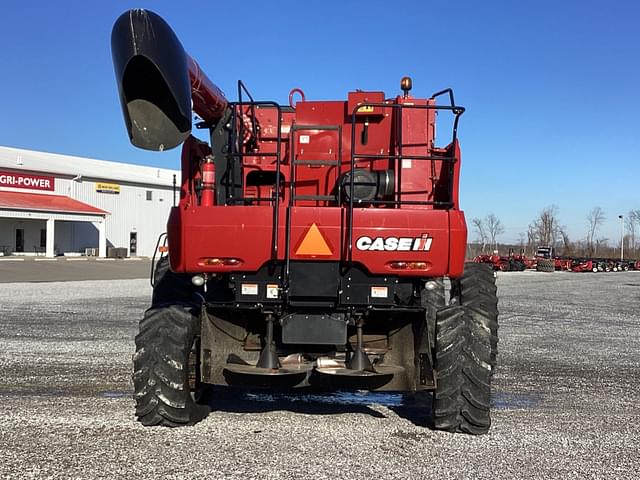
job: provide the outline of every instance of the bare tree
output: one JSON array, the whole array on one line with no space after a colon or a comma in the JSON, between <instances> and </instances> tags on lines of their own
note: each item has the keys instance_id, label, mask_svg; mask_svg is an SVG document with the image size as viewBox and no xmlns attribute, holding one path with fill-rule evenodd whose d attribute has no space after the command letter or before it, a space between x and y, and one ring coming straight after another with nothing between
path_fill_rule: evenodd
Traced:
<instances>
[{"instance_id":1,"label":"bare tree","mask_svg":"<svg viewBox=\"0 0 640 480\"><path fill-rule=\"evenodd\" d=\"M490 242L494 249L497 249L497 236L498 236L504 233L504 227L500 221L495 214L491 213L485 217L484 224L488 238Z\"/></svg>"},{"instance_id":2,"label":"bare tree","mask_svg":"<svg viewBox=\"0 0 640 480\"><path fill-rule=\"evenodd\" d=\"M597 251L599 250L603 250L609 248L609 240L608 238L600 237L595 240L595 249L593 255L597 255Z\"/></svg>"},{"instance_id":3,"label":"bare tree","mask_svg":"<svg viewBox=\"0 0 640 480\"><path fill-rule=\"evenodd\" d=\"M536 234L534 224L530 224L528 227L527 234L527 248L532 252L534 251L536 243L537 243L536 236Z\"/></svg>"},{"instance_id":4,"label":"bare tree","mask_svg":"<svg viewBox=\"0 0 640 480\"><path fill-rule=\"evenodd\" d=\"M563 255L564 255L568 256L573 254L573 246L570 240L568 233L565 228L560 228L560 235L562 240L563 246Z\"/></svg>"},{"instance_id":5,"label":"bare tree","mask_svg":"<svg viewBox=\"0 0 640 480\"><path fill-rule=\"evenodd\" d=\"M479 218L472 219L472 223L475 229L478 236L478 240L482 245L482 252L484 252L487 241L487 232L483 220Z\"/></svg>"},{"instance_id":6,"label":"bare tree","mask_svg":"<svg viewBox=\"0 0 640 480\"><path fill-rule=\"evenodd\" d=\"M625 220L626 228L629 233L629 246L633 253L635 252L636 246L636 231L640 226L640 209L635 210L630 210L627 215Z\"/></svg>"},{"instance_id":7,"label":"bare tree","mask_svg":"<svg viewBox=\"0 0 640 480\"><path fill-rule=\"evenodd\" d=\"M554 204L543 209L533 223L529 225L529 239L531 244L536 243L540 245L545 245L554 246L560 234L561 228L559 224L557 207Z\"/></svg>"},{"instance_id":8,"label":"bare tree","mask_svg":"<svg viewBox=\"0 0 640 480\"><path fill-rule=\"evenodd\" d=\"M591 210L587 216L587 220L589 225L589 229L587 233L587 241L589 249L590 255L596 255L598 247L602 244L598 239L597 243L595 237L600 227L604 223L605 217L604 212L601 207L597 206Z\"/></svg>"}]
</instances>

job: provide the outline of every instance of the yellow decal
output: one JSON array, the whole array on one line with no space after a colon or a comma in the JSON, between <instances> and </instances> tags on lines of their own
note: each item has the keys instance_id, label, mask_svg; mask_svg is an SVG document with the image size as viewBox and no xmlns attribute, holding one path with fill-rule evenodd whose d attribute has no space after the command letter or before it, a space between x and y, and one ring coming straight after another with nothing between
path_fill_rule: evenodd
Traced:
<instances>
[{"instance_id":1,"label":"yellow decal","mask_svg":"<svg viewBox=\"0 0 640 480\"><path fill-rule=\"evenodd\" d=\"M366 105L359 107L357 111L359 113L372 113L374 110L374 106L369 106Z\"/></svg>"},{"instance_id":2,"label":"yellow decal","mask_svg":"<svg viewBox=\"0 0 640 480\"><path fill-rule=\"evenodd\" d=\"M121 193L120 192L120 185L116 184L108 183L100 183L98 182L95 184L96 192L102 193L117 194Z\"/></svg>"}]
</instances>

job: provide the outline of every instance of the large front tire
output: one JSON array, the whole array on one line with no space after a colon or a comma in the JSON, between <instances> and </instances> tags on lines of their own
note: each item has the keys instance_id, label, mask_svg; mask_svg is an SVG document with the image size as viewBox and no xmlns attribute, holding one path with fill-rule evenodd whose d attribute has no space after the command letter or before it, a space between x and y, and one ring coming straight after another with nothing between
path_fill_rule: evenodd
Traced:
<instances>
[{"instance_id":1,"label":"large front tire","mask_svg":"<svg viewBox=\"0 0 640 480\"><path fill-rule=\"evenodd\" d=\"M199 319L188 305L169 305L147 310L140 324L140 331L135 340L136 352L133 357L134 365L133 377L137 419L146 426L156 425L173 427L193 424L204 418L209 412L207 407L196 403L192 395L191 377L197 376L196 367L194 360L198 356L192 354L193 347L198 345L197 338L199 334Z\"/></svg>"}]
</instances>

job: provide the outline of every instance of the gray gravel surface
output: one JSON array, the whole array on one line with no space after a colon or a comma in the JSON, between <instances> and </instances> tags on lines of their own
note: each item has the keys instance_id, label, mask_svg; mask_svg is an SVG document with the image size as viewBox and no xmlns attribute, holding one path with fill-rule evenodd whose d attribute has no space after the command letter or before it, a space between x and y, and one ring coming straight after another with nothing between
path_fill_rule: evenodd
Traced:
<instances>
[{"instance_id":1,"label":"gray gravel surface","mask_svg":"<svg viewBox=\"0 0 640 480\"><path fill-rule=\"evenodd\" d=\"M638 426L640 422L640 272L588 274L522 272L501 274L498 278L501 314L499 368L495 376L493 425L489 435L474 437L435 432L424 427L429 417L429 396L410 398L395 394L270 394L217 389L212 414L197 426L178 429L145 428L134 421L131 395L130 362L137 323L150 298L148 280L94 281L47 283L7 283L0 285L0 478L261 478L343 478L562 479L639 478L640 455Z\"/></svg>"}]
</instances>

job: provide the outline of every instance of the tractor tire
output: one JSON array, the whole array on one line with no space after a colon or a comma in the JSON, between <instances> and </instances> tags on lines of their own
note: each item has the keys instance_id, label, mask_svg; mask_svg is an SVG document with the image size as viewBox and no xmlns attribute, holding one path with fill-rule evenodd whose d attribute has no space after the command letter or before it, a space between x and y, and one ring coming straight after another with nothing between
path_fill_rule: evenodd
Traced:
<instances>
[{"instance_id":1,"label":"tractor tire","mask_svg":"<svg viewBox=\"0 0 640 480\"><path fill-rule=\"evenodd\" d=\"M490 364L491 358L491 335L482 325L475 321L468 308L460 306L451 306L440 311L437 316L436 334L435 367L437 374L437 387L433 397L433 420L435 429L451 432L459 432L477 435L487 433L491 425L490 412L492 368Z\"/></svg>"},{"instance_id":2,"label":"tractor tire","mask_svg":"<svg viewBox=\"0 0 640 480\"><path fill-rule=\"evenodd\" d=\"M195 346L197 351L199 330L199 317L192 313L194 306L177 304L148 309L140 323L140 330L135 339L136 351L133 357L134 369L133 377L136 406L135 413L138 420L145 426L161 426L174 427L194 424L206 417L210 411L207 406L197 404L191 391L198 388L198 370L197 360L200 352L191 353ZM194 377L195 385L191 384Z\"/></svg>"},{"instance_id":3,"label":"tractor tire","mask_svg":"<svg viewBox=\"0 0 640 480\"><path fill-rule=\"evenodd\" d=\"M202 289L197 287L192 284L190 275L175 273L171 270L168 256L164 256L158 260L153 276L153 284L152 307L181 303L188 303L192 302L194 294Z\"/></svg>"},{"instance_id":4,"label":"tractor tire","mask_svg":"<svg viewBox=\"0 0 640 480\"><path fill-rule=\"evenodd\" d=\"M491 361L492 373L497 364L498 324L498 306L497 289L495 283L495 273L485 265L470 262L465 264L464 272L462 277L451 282L451 292L450 304L462 306L466 308L477 324L490 333L491 347Z\"/></svg>"},{"instance_id":5,"label":"tractor tire","mask_svg":"<svg viewBox=\"0 0 640 480\"><path fill-rule=\"evenodd\" d=\"M555 270L555 264L554 260L550 259L538 259L537 264L536 270L540 272L554 272Z\"/></svg>"}]
</instances>

